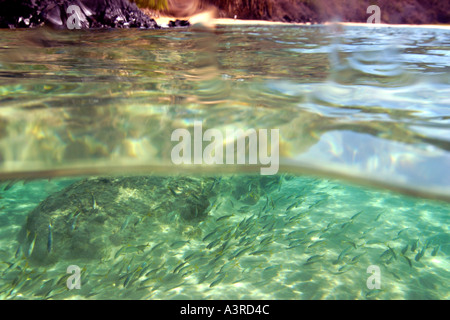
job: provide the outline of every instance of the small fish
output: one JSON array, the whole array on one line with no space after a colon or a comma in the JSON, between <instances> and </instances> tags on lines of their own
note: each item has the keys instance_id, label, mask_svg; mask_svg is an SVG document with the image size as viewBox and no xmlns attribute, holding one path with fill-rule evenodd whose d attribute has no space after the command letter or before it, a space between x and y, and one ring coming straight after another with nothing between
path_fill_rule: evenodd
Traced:
<instances>
[{"instance_id":1,"label":"small fish","mask_svg":"<svg viewBox=\"0 0 450 320\"><path fill-rule=\"evenodd\" d=\"M220 275L217 279L216 277L216 280L211 283L209 287L211 288L217 285L218 284L224 279L225 275L226 274L224 274Z\"/></svg>"},{"instance_id":2,"label":"small fish","mask_svg":"<svg viewBox=\"0 0 450 320\"><path fill-rule=\"evenodd\" d=\"M30 257L33 251L35 244L36 239L37 237L37 233L35 233L35 235L28 249L27 256Z\"/></svg>"},{"instance_id":3,"label":"small fish","mask_svg":"<svg viewBox=\"0 0 450 320\"><path fill-rule=\"evenodd\" d=\"M379 220L380 217L382 216L384 212L383 212L379 214L378 214L376 218L374 220L375 222Z\"/></svg>"},{"instance_id":4,"label":"small fish","mask_svg":"<svg viewBox=\"0 0 450 320\"><path fill-rule=\"evenodd\" d=\"M60 286L65 284L66 283L69 276L70 275L64 274L58 279L58 281L56 283L57 286Z\"/></svg>"},{"instance_id":5,"label":"small fish","mask_svg":"<svg viewBox=\"0 0 450 320\"><path fill-rule=\"evenodd\" d=\"M184 260L187 261L188 261L192 259L198 255L200 254L197 252L193 252L184 257Z\"/></svg>"},{"instance_id":6,"label":"small fish","mask_svg":"<svg viewBox=\"0 0 450 320\"><path fill-rule=\"evenodd\" d=\"M185 241L183 240L179 240L181 241L176 241L172 243L170 247L176 249L180 248L189 243L191 242L189 240Z\"/></svg>"},{"instance_id":7,"label":"small fish","mask_svg":"<svg viewBox=\"0 0 450 320\"><path fill-rule=\"evenodd\" d=\"M244 241L243 246L249 246L253 244L254 244L256 237L257 236L253 236L253 237L246 238L246 241Z\"/></svg>"},{"instance_id":8,"label":"small fish","mask_svg":"<svg viewBox=\"0 0 450 320\"><path fill-rule=\"evenodd\" d=\"M134 255L130 260L127 266L127 272L129 273L131 270L132 263L134 259Z\"/></svg>"},{"instance_id":9,"label":"small fish","mask_svg":"<svg viewBox=\"0 0 450 320\"><path fill-rule=\"evenodd\" d=\"M51 253L53 244L52 227L51 223L49 223L48 228L48 236L47 249L49 254Z\"/></svg>"},{"instance_id":10,"label":"small fish","mask_svg":"<svg viewBox=\"0 0 450 320\"><path fill-rule=\"evenodd\" d=\"M322 245L326 243L326 240L318 240L320 241L316 241L312 243L312 244L308 246L308 248L312 248L317 246Z\"/></svg>"},{"instance_id":11,"label":"small fish","mask_svg":"<svg viewBox=\"0 0 450 320\"><path fill-rule=\"evenodd\" d=\"M273 235L270 235L266 237L260 241L260 245L264 246L265 245L272 241L273 239Z\"/></svg>"},{"instance_id":12,"label":"small fish","mask_svg":"<svg viewBox=\"0 0 450 320\"><path fill-rule=\"evenodd\" d=\"M274 265L269 267L268 267L263 270L262 275L265 279L269 279L273 278L278 275L278 272L282 269L282 265Z\"/></svg>"},{"instance_id":13,"label":"small fish","mask_svg":"<svg viewBox=\"0 0 450 320\"><path fill-rule=\"evenodd\" d=\"M212 242L208 244L206 248L209 249L211 249L217 245L218 245L218 244L220 240L220 238L213 240Z\"/></svg>"},{"instance_id":14,"label":"small fish","mask_svg":"<svg viewBox=\"0 0 450 320\"><path fill-rule=\"evenodd\" d=\"M172 195L176 197L177 195L174 190L170 187L168 187L168 188L172 194Z\"/></svg>"},{"instance_id":15,"label":"small fish","mask_svg":"<svg viewBox=\"0 0 450 320\"><path fill-rule=\"evenodd\" d=\"M274 210L275 208L275 203L272 198L273 197L270 197L271 205Z\"/></svg>"},{"instance_id":16,"label":"small fish","mask_svg":"<svg viewBox=\"0 0 450 320\"><path fill-rule=\"evenodd\" d=\"M310 239L299 239L291 241L290 241L288 245L288 249L299 246L300 245L304 244L310 241L308 240Z\"/></svg>"},{"instance_id":17,"label":"small fish","mask_svg":"<svg viewBox=\"0 0 450 320\"><path fill-rule=\"evenodd\" d=\"M298 219L303 217L305 214L305 212L301 212L292 216L288 219L288 222L291 222Z\"/></svg>"},{"instance_id":18,"label":"small fish","mask_svg":"<svg viewBox=\"0 0 450 320\"><path fill-rule=\"evenodd\" d=\"M394 276L394 278L395 278L400 281L403 279L395 273L390 271L389 272L390 274Z\"/></svg>"},{"instance_id":19,"label":"small fish","mask_svg":"<svg viewBox=\"0 0 450 320\"><path fill-rule=\"evenodd\" d=\"M306 234L307 236L314 235L320 233L320 230L313 230L311 231Z\"/></svg>"},{"instance_id":20,"label":"small fish","mask_svg":"<svg viewBox=\"0 0 450 320\"><path fill-rule=\"evenodd\" d=\"M218 210L222 204L223 202L222 200L221 202L217 204L215 209Z\"/></svg>"},{"instance_id":21,"label":"small fish","mask_svg":"<svg viewBox=\"0 0 450 320\"><path fill-rule=\"evenodd\" d=\"M270 196L266 195L266 202L262 210L265 211L266 209L267 208L268 208L269 201L269 197Z\"/></svg>"},{"instance_id":22,"label":"small fish","mask_svg":"<svg viewBox=\"0 0 450 320\"><path fill-rule=\"evenodd\" d=\"M390 259L388 258L393 258L393 255L391 250L390 248L386 250L380 255L380 259L385 260L383 261L387 261Z\"/></svg>"},{"instance_id":23,"label":"small fish","mask_svg":"<svg viewBox=\"0 0 450 320\"><path fill-rule=\"evenodd\" d=\"M407 262L412 269L412 263L410 259L404 255L402 255L403 257Z\"/></svg>"},{"instance_id":24,"label":"small fish","mask_svg":"<svg viewBox=\"0 0 450 320\"><path fill-rule=\"evenodd\" d=\"M33 295L35 296L39 296L46 297L50 294L53 289L53 284L54 280L46 280Z\"/></svg>"},{"instance_id":25,"label":"small fish","mask_svg":"<svg viewBox=\"0 0 450 320\"><path fill-rule=\"evenodd\" d=\"M382 291L378 289L374 289L370 291L364 296L369 299L370 299L378 297L381 293Z\"/></svg>"},{"instance_id":26,"label":"small fish","mask_svg":"<svg viewBox=\"0 0 450 320\"><path fill-rule=\"evenodd\" d=\"M347 243L351 245L352 247L356 249L357 248L357 244L354 242L350 240L344 240L343 243Z\"/></svg>"},{"instance_id":27,"label":"small fish","mask_svg":"<svg viewBox=\"0 0 450 320\"><path fill-rule=\"evenodd\" d=\"M268 229L265 231L271 231L275 225L276 221L274 220L270 222L263 226L262 230Z\"/></svg>"},{"instance_id":28,"label":"small fish","mask_svg":"<svg viewBox=\"0 0 450 320\"><path fill-rule=\"evenodd\" d=\"M353 263L357 263L360 258L367 253L365 253L364 251L364 253L357 255L352 258L350 263L355 264Z\"/></svg>"},{"instance_id":29,"label":"small fish","mask_svg":"<svg viewBox=\"0 0 450 320\"><path fill-rule=\"evenodd\" d=\"M139 252L141 253L145 251L145 250L149 245L150 244L146 244L144 245L140 245L134 246L134 247L136 251L133 252Z\"/></svg>"},{"instance_id":30,"label":"small fish","mask_svg":"<svg viewBox=\"0 0 450 320\"><path fill-rule=\"evenodd\" d=\"M158 267L151 270L145 274L145 277L149 277L155 275L157 271L161 270L163 268L164 264L163 262L162 265Z\"/></svg>"},{"instance_id":31,"label":"small fish","mask_svg":"<svg viewBox=\"0 0 450 320\"><path fill-rule=\"evenodd\" d=\"M146 263L148 262L143 262L139 268L140 268L140 272L138 277L141 278L148 269L151 266Z\"/></svg>"},{"instance_id":32,"label":"small fish","mask_svg":"<svg viewBox=\"0 0 450 320\"><path fill-rule=\"evenodd\" d=\"M212 236L218 231L218 228L215 229L211 232L206 235L202 240L202 241L206 241L207 240Z\"/></svg>"},{"instance_id":33,"label":"small fish","mask_svg":"<svg viewBox=\"0 0 450 320\"><path fill-rule=\"evenodd\" d=\"M365 244L368 245L383 243L381 240L373 239L366 241Z\"/></svg>"},{"instance_id":34,"label":"small fish","mask_svg":"<svg viewBox=\"0 0 450 320\"><path fill-rule=\"evenodd\" d=\"M280 192L284 177L282 176L281 175L279 180L278 187L278 192Z\"/></svg>"},{"instance_id":35,"label":"small fish","mask_svg":"<svg viewBox=\"0 0 450 320\"><path fill-rule=\"evenodd\" d=\"M353 220L360 215L363 211L362 209L361 211L360 211L351 217L350 220Z\"/></svg>"},{"instance_id":36,"label":"small fish","mask_svg":"<svg viewBox=\"0 0 450 320\"><path fill-rule=\"evenodd\" d=\"M366 235L373 231L375 228L376 227L371 227L373 228L367 228L364 232L363 230L362 235Z\"/></svg>"},{"instance_id":37,"label":"small fish","mask_svg":"<svg viewBox=\"0 0 450 320\"><path fill-rule=\"evenodd\" d=\"M413 243L411 247L411 251L414 252L416 251L419 241L419 239L416 239Z\"/></svg>"},{"instance_id":38,"label":"small fish","mask_svg":"<svg viewBox=\"0 0 450 320\"><path fill-rule=\"evenodd\" d=\"M432 244L432 240L430 239L428 239L425 245L425 248L428 249L431 245Z\"/></svg>"},{"instance_id":39,"label":"small fish","mask_svg":"<svg viewBox=\"0 0 450 320\"><path fill-rule=\"evenodd\" d=\"M150 249L148 253L150 253L156 249L157 248L161 246L166 242L164 241L161 242L155 245Z\"/></svg>"},{"instance_id":40,"label":"small fish","mask_svg":"<svg viewBox=\"0 0 450 320\"><path fill-rule=\"evenodd\" d=\"M315 256L311 256L310 259L309 257L305 264L306 265L314 263L320 260L323 256L324 255L313 255Z\"/></svg>"},{"instance_id":41,"label":"small fish","mask_svg":"<svg viewBox=\"0 0 450 320\"><path fill-rule=\"evenodd\" d=\"M305 231L301 230L295 230L297 231L293 231L289 233L286 237L287 239L291 239L301 237L305 235Z\"/></svg>"},{"instance_id":42,"label":"small fish","mask_svg":"<svg viewBox=\"0 0 450 320\"><path fill-rule=\"evenodd\" d=\"M431 254L431 256L436 256L440 249L441 245L437 245L439 246L436 246L433 250Z\"/></svg>"},{"instance_id":43,"label":"small fish","mask_svg":"<svg viewBox=\"0 0 450 320\"><path fill-rule=\"evenodd\" d=\"M181 278L184 278L189 275L193 273L194 273L195 270L189 270L187 269L191 266L186 266L182 268L177 272L180 274L181 274Z\"/></svg>"},{"instance_id":44,"label":"small fish","mask_svg":"<svg viewBox=\"0 0 450 320\"><path fill-rule=\"evenodd\" d=\"M290 210L294 207L296 206L297 202L295 202L293 203L287 207L285 211L286 211L286 212Z\"/></svg>"},{"instance_id":45,"label":"small fish","mask_svg":"<svg viewBox=\"0 0 450 320\"><path fill-rule=\"evenodd\" d=\"M235 251L236 252L232 257L232 259L234 259L240 256L247 251L252 250L252 248L251 247L248 247Z\"/></svg>"},{"instance_id":46,"label":"small fish","mask_svg":"<svg viewBox=\"0 0 450 320\"><path fill-rule=\"evenodd\" d=\"M22 247L23 246L19 245L15 253L15 257L16 259L19 258L20 254L22 251Z\"/></svg>"},{"instance_id":47,"label":"small fish","mask_svg":"<svg viewBox=\"0 0 450 320\"><path fill-rule=\"evenodd\" d=\"M409 245L410 244L406 244L406 246L401 250L401 254L403 255L407 252Z\"/></svg>"},{"instance_id":48,"label":"small fish","mask_svg":"<svg viewBox=\"0 0 450 320\"><path fill-rule=\"evenodd\" d=\"M220 217L216 219L216 222L220 222L219 221L227 219L233 216L233 214L229 214L231 215L225 215Z\"/></svg>"},{"instance_id":49,"label":"small fish","mask_svg":"<svg viewBox=\"0 0 450 320\"><path fill-rule=\"evenodd\" d=\"M425 246L415 257L415 261L418 261L416 262L420 261L420 259L424 256L426 248Z\"/></svg>"},{"instance_id":50,"label":"small fish","mask_svg":"<svg viewBox=\"0 0 450 320\"><path fill-rule=\"evenodd\" d=\"M250 253L249 255L259 255L268 253L272 253L271 252L270 250L261 249L263 250L258 250Z\"/></svg>"},{"instance_id":51,"label":"small fish","mask_svg":"<svg viewBox=\"0 0 450 320\"><path fill-rule=\"evenodd\" d=\"M343 223L341 226L341 229L343 229L347 227L353 223L353 220L351 220L351 221Z\"/></svg>"},{"instance_id":52,"label":"small fish","mask_svg":"<svg viewBox=\"0 0 450 320\"><path fill-rule=\"evenodd\" d=\"M210 191L212 191L215 186L217 182L217 179L214 179L213 183L209 190Z\"/></svg>"},{"instance_id":53,"label":"small fish","mask_svg":"<svg viewBox=\"0 0 450 320\"><path fill-rule=\"evenodd\" d=\"M134 227L135 227L141 222L142 222L145 217L146 216L137 218L136 222L134 223Z\"/></svg>"},{"instance_id":54,"label":"small fish","mask_svg":"<svg viewBox=\"0 0 450 320\"><path fill-rule=\"evenodd\" d=\"M405 228L401 230L397 233L397 237L401 235L404 231L408 230L410 228Z\"/></svg>"},{"instance_id":55,"label":"small fish","mask_svg":"<svg viewBox=\"0 0 450 320\"><path fill-rule=\"evenodd\" d=\"M174 269L173 273L178 273L176 272L180 270L180 268L181 268L189 262L186 261L181 263Z\"/></svg>"},{"instance_id":56,"label":"small fish","mask_svg":"<svg viewBox=\"0 0 450 320\"><path fill-rule=\"evenodd\" d=\"M354 266L350 264L346 264L342 266L338 269L339 274L340 273L343 273L348 271L349 270Z\"/></svg>"},{"instance_id":57,"label":"small fish","mask_svg":"<svg viewBox=\"0 0 450 320\"><path fill-rule=\"evenodd\" d=\"M334 263L335 264L339 263L349 252L352 248L352 246L349 246L345 248L339 255L337 259Z\"/></svg>"},{"instance_id":58,"label":"small fish","mask_svg":"<svg viewBox=\"0 0 450 320\"><path fill-rule=\"evenodd\" d=\"M75 216L72 223L71 227L71 231L75 230L76 226L77 220L81 212L80 210L76 216L75 214Z\"/></svg>"},{"instance_id":59,"label":"small fish","mask_svg":"<svg viewBox=\"0 0 450 320\"><path fill-rule=\"evenodd\" d=\"M219 252L222 252L226 250L224 249L226 249L228 245L230 240L228 240L224 243L223 244L219 250Z\"/></svg>"},{"instance_id":60,"label":"small fish","mask_svg":"<svg viewBox=\"0 0 450 320\"><path fill-rule=\"evenodd\" d=\"M117 259L118 256L121 255L124 249L125 247L126 249L125 245L124 247L121 247L115 254L114 259Z\"/></svg>"},{"instance_id":61,"label":"small fish","mask_svg":"<svg viewBox=\"0 0 450 320\"><path fill-rule=\"evenodd\" d=\"M3 270L3 274L6 274L9 270L13 270L17 267L20 270L21 269L19 265L22 261L23 260L20 260L13 263L7 262L4 263L9 264L9 267L7 269Z\"/></svg>"},{"instance_id":62,"label":"small fish","mask_svg":"<svg viewBox=\"0 0 450 320\"><path fill-rule=\"evenodd\" d=\"M388 247L391 253L395 260L397 260L397 257L394 250L388 245Z\"/></svg>"},{"instance_id":63,"label":"small fish","mask_svg":"<svg viewBox=\"0 0 450 320\"><path fill-rule=\"evenodd\" d=\"M334 226L336 222L334 221L333 221L329 223L328 224L324 230L323 231L325 232L329 230Z\"/></svg>"},{"instance_id":64,"label":"small fish","mask_svg":"<svg viewBox=\"0 0 450 320\"><path fill-rule=\"evenodd\" d=\"M99 208L97 204L96 200L93 193L91 193L92 196L93 206L92 206L94 210L100 209Z\"/></svg>"},{"instance_id":65,"label":"small fish","mask_svg":"<svg viewBox=\"0 0 450 320\"><path fill-rule=\"evenodd\" d=\"M133 272L129 274L128 275L125 280L123 284L123 287L126 288L129 284L131 280L135 273L136 272Z\"/></svg>"},{"instance_id":66,"label":"small fish","mask_svg":"<svg viewBox=\"0 0 450 320\"><path fill-rule=\"evenodd\" d=\"M127 218L125 220L121 227L119 232L122 232L128 225L131 218L132 214L129 214Z\"/></svg>"},{"instance_id":67,"label":"small fish","mask_svg":"<svg viewBox=\"0 0 450 320\"><path fill-rule=\"evenodd\" d=\"M222 234L223 241L226 241L232 238L232 234L231 230L225 230Z\"/></svg>"},{"instance_id":68,"label":"small fish","mask_svg":"<svg viewBox=\"0 0 450 320\"><path fill-rule=\"evenodd\" d=\"M326 199L322 199L320 200L319 200L315 203L311 205L310 205L308 209L310 209L317 206L318 205Z\"/></svg>"}]
</instances>

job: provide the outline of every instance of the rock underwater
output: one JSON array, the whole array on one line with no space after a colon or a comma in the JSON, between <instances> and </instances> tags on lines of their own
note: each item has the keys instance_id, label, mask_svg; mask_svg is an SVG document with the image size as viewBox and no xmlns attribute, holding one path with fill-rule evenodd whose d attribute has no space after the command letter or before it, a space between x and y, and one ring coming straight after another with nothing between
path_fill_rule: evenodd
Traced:
<instances>
[{"instance_id":1,"label":"rock underwater","mask_svg":"<svg viewBox=\"0 0 450 320\"><path fill-rule=\"evenodd\" d=\"M0 0L0 28L30 28L47 25L58 29L75 28L79 29L98 28L132 28L159 29L160 27L155 20L146 15L133 3L126 0L23 0ZM179 23L175 26L185 26L189 24L187 21L181 24Z\"/></svg>"},{"instance_id":2,"label":"rock underwater","mask_svg":"<svg viewBox=\"0 0 450 320\"><path fill-rule=\"evenodd\" d=\"M280 177L262 177L254 175L225 177L147 176L115 177L93 177L81 180L51 195L30 212L24 225L18 235L19 248L18 255L25 256L30 264L40 266L51 265L60 261L85 262L107 260L119 255L121 251L138 250L141 254L152 243L164 242L174 251L178 243L201 242L204 236L201 225L205 223L214 223L215 218L211 218L211 211L215 211L224 201L226 206L233 202L244 205L239 210L255 205L259 200L268 201L268 197L262 197L266 193L280 186ZM238 208L230 207L231 212L238 214Z\"/></svg>"},{"instance_id":3,"label":"rock underwater","mask_svg":"<svg viewBox=\"0 0 450 320\"><path fill-rule=\"evenodd\" d=\"M80 181L50 196L31 212L24 227L19 234L22 252L27 256L30 263L50 264L63 259L79 259L87 261L94 259L106 258L111 247L137 243L142 245L155 238L161 233L161 226L167 225L178 234L190 238L195 236L195 226L207 217L211 201L216 194L212 187L214 179L200 179L183 177L173 178L154 176L105 178L91 178Z\"/></svg>"}]
</instances>

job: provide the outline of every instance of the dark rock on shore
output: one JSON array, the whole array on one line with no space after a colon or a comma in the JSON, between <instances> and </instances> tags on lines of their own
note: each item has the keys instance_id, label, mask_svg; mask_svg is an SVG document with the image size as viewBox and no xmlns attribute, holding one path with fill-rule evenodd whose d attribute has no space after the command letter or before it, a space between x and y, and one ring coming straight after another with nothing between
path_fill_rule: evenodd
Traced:
<instances>
[{"instance_id":1,"label":"dark rock on shore","mask_svg":"<svg viewBox=\"0 0 450 320\"><path fill-rule=\"evenodd\" d=\"M0 28L29 28L46 25L60 29L114 28L135 28L156 29L160 28L155 21L146 15L133 3L128 2L128 0L53 0L0 0Z\"/></svg>"},{"instance_id":2,"label":"dark rock on shore","mask_svg":"<svg viewBox=\"0 0 450 320\"><path fill-rule=\"evenodd\" d=\"M189 22L185 20L181 20L177 19L174 21L170 21L169 23L169 27L184 27L189 26Z\"/></svg>"}]
</instances>

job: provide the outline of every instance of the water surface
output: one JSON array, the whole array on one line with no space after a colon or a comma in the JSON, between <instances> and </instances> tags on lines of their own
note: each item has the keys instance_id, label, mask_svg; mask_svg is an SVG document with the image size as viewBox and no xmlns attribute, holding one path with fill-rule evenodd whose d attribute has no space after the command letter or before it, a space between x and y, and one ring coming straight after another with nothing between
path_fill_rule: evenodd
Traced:
<instances>
[{"instance_id":1,"label":"water surface","mask_svg":"<svg viewBox=\"0 0 450 320\"><path fill-rule=\"evenodd\" d=\"M449 242L448 223L450 191L450 124L449 29L294 26L226 26L211 30L131 30L64 32L45 30L0 30L0 175L4 181L0 201L1 278L0 292L2 299L82 298L317 299L448 299ZM192 131L194 122L201 120L205 129L280 129L280 175L269 177L248 174L259 171L260 166L199 166L177 167L171 162L172 132L181 127ZM131 174L144 177L156 173L162 179L154 192L162 191L158 198L141 184L128 182L112 193L115 180ZM105 244L99 252L86 252L85 256L54 260L57 250L83 250L76 246L95 234L97 243ZM68 263L80 265L82 272L82 291L66 290ZM381 267L381 290L367 288L367 268L372 265ZM192 204L194 219L183 219L183 208ZM81 201L53 206L70 194ZM81 183L81 189L70 189L73 183ZM97 217L100 225L93 224L90 217Z\"/></svg>"}]
</instances>

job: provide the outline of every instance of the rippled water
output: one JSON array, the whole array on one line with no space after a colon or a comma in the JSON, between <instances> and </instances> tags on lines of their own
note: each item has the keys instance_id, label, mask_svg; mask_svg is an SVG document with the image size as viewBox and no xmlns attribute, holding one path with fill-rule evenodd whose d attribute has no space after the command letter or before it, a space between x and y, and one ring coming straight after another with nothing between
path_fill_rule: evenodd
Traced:
<instances>
[{"instance_id":1,"label":"rippled water","mask_svg":"<svg viewBox=\"0 0 450 320\"><path fill-rule=\"evenodd\" d=\"M0 292L1 298L113 298L344 299L448 299L449 272L450 126L449 29L315 26L306 27L288 26L231 26L208 30L188 30L58 32L47 30L0 30L0 175L4 181L0 197L0 220L1 264ZM195 121L201 121L205 129L280 129L280 175L265 177L246 173L259 172L260 166L175 166L171 160L173 130L185 127L192 132ZM81 265L82 290L66 290L68 263ZM367 267L375 265L381 269L381 289L369 289ZM93 177L82 181L79 175ZM135 178L120 178L131 173ZM116 178L93 178L111 175Z\"/></svg>"}]
</instances>

